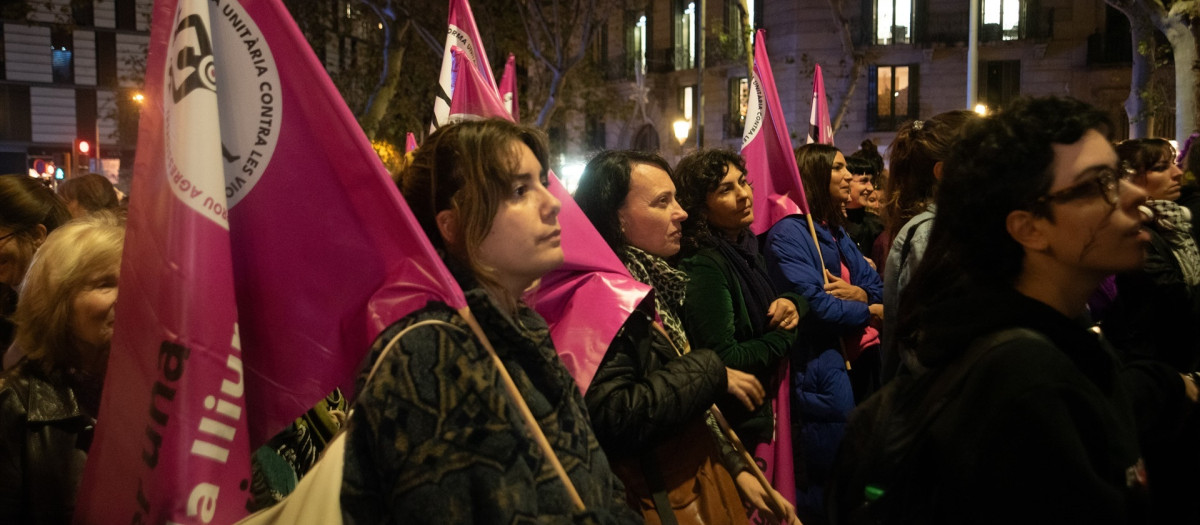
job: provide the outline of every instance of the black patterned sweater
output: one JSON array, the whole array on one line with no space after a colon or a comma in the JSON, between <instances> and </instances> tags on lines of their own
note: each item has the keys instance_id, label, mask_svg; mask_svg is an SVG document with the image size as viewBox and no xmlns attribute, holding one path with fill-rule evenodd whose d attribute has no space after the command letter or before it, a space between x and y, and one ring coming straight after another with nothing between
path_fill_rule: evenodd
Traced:
<instances>
[{"instance_id":1,"label":"black patterned sweater","mask_svg":"<svg viewBox=\"0 0 1200 525\"><path fill-rule=\"evenodd\" d=\"M588 512L578 512L504 390L499 374L461 316L442 303L433 302L388 327L375 342L367 362L373 364L385 345L406 326L431 318L452 324L423 325L410 331L382 362L373 380L360 393L349 422L341 500L345 523L454 523L641 523L641 518L626 506L623 486L613 473L590 425L581 393L557 356L544 319L522 305L515 320L499 310L480 287L466 292L468 303L540 425L585 504Z\"/></svg>"}]
</instances>

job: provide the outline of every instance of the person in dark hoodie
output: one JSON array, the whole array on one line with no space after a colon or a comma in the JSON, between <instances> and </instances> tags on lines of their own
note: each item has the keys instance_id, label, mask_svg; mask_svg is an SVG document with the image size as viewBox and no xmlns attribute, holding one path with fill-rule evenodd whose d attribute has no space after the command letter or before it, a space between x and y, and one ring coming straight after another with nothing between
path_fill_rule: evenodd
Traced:
<instances>
[{"instance_id":1,"label":"person in dark hoodie","mask_svg":"<svg viewBox=\"0 0 1200 525\"><path fill-rule=\"evenodd\" d=\"M900 334L910 334L919 361L936 375L967 362L960 390L946 398L942 412L913 451L918 467L909 472L904 520L916 523L1146 523L1149 485L1139 445L1133 400L1124 375L1132 373L1182 392L1196 387L1168 369L1120 367L1110 346L1088 325L1084 303L1107 275L1141 266L1149 238L1140 209L1147 194L1129 182L1107 137L1110 127L1103 113L1077 100L1050 97L1019 100L1002 112L971 125L946 161L929 248L901 302Z\"/></svg>"}]
</instances>

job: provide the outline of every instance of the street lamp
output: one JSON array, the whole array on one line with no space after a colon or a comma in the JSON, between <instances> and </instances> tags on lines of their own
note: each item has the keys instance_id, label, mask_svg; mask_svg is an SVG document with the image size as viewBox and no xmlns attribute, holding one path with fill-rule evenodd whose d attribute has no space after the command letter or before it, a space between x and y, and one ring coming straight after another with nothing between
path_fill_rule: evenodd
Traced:
<instances>
[{"instance_id":1,"label":"street lamp","mask_svg":"<svg viewBox=\"0 0 1200 525\"><path fill-rule=\"evenodd\" d=\"M987 116L988 112L988 108L985 104L981 103L977 103L974 108L974 110L978 115L983 116Z\"/></svg>"},{"instance_id":2,"label":"street lamp","mask_svg":"<svg viewBox=\"0 0 1200 525\"><path fill-rule=\"evenodd\" d=\"M139 92L135 92L131 97L132 101L133 101L138 104L142 104L144 102L145 98L143 94Z\"/></svg>"},{"instance_id":3,"label":"street lamp","mask_svg":"<svg viewBox=\"0 0 1200 525\"><path fill-rule=\"evenodd\" d=\"M691 127L690 121L683 119L681 119L674 122L673 125L674 136L681 147L686 141L690 133Z\"/></svg>"}]
</instances>

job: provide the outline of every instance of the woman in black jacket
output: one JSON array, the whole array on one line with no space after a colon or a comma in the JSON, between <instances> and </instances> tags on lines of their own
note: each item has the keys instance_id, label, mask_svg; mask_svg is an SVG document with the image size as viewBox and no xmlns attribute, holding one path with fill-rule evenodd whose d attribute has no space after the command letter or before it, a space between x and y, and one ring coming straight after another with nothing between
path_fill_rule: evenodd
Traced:
<instances>
[{"instance_id":1,"label":"woman in black jacket","mask_svg":"<svg viewBox=\"0 0 1200 525\"><path fill-rule=\"evenodd\" d=\"M933 381L951 367L969 363L960 391L947 394L942 412L923 437L912 445L914 455L902 481L885 488L878 508L893 505L888 522L943 523L1145 523L1148 485L1138 442L1133 406L1120 368L1109 347L1086 323L1085 301L1107 275L1139 267L1148 238L1139 209L1146 194L1126 180L1106 135L1109 129L1104 113L1072 99L1044 98L1017 101L1003 111L968 127L946 161L929 248L901 302L901 330L916 334L916 357L930 370L921 379ZM1163 377L1183 390L1183 379L1162 370Z\"/></svg>"},{"instance_id":2,"label":"woman in black jacket","mask_svg":"<svg viewBox=\"0 0 1200 525\"><path fill-rule=\"evenodd\" d=\"M113 331L113 316L125 227L117 217L106 214L66 223L48 236L26 273L16 314L16 346L22 350L22 359L0 378L0 523L45 524L71 522L76 495L92 440Z\"/></svg>"},{"instance_id":3,"label":"woman in black jacket","mask_svg":"<svg viewBox=\"0 0 1200 525\"><path fill-rule=\"evenodd\" d=\"M576 195L578 205L636 279L655 288L651 298L631 316L610 346L585 396L593 424L602 445L613 458L633 505L652 523L674 519L682 523L746 523L741 499L757 509L768 510L766 493L720 436L706 421L706 410L727 392L751 410L763 402L763 388L753 376L725 367L719 356L711 349L690 349L680 321L687 277L666 262L680 251L681 223L687 216L677 202L668 164L657 155L626 151L607 151L598 155L587 164ZM779 516L791 520L791 509L780 509ZM655 326L655 314L664 321L662 328Z\"/></svg>"}]
</instances>

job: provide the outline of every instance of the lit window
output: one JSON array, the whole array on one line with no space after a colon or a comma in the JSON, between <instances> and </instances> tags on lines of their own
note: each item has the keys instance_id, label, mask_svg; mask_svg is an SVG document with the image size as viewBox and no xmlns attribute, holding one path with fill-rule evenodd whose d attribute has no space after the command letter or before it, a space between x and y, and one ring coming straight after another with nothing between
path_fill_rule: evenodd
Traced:
<instances>
[{"instance_id":1,"label":"lit window","mask_svg":"<svg viewBox=\"0 0 1200 525\"><path fill-rule=\"evenodd\" d=\"M679 91L679 108L683 119L691 121L693 115L694 91L694 86L684 86Z\"/></svg>"},{"instance_id":2,"label":"lit window","mask_svg":"<svg viewBox=\"0 0 1200 525\"><path fill-rule=\"evenodd\" d=\"M679 2L675 18L675 70L691 69L695 65L696 42L695 26L696 22L696 2L683 3Z\"/></svg>"},{"instance_id":3,"label":"lit window","mask_svg":"<svg viewBox=\"0 0 1200 525\"><path fill-rule=\"evenodd\" d=\"M630 68L629 73L632 76L636 74L644 75L646 72L646 58L648 39L648 26L647 17L642 13L636 13L632 15L632 24L629 30L627 41L629 62L628 63Z\"/></svg>"},{"instance_id":4,"label":"lit window","mask_svg":"<svg viewBox=\"0 0 1200 525\"><path fill-rule=\"evenodd\" d=\"M1014 40L1020 38L1021 24L1021 13L1022 9L1021 0L983 0L982 19L984 29L983 40Z\"/></svg>"},{"instance_id":5,"label":"lit window","mask_svg":"<svg viewBox=\"0 0 1200 525\"><path fill-rule=\"evenodd\" d=\"M911 43L911 33L913 10L913 0L876 0L874 43L878 45L903 44Z\"/></svg>"},{"instance_id":6,"label":"lit window","mask_svg":"<svg viewBox=\"0 0 1200 525\"><path fill-rule=\"evenodd\" d=\"M916 85L916 65L873 66L869 81L871 86L868 104L869 127L874 130L894 131L901 122L917 118L918 110L918 100Z\"/></svg>"}]
</instances>

